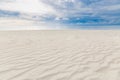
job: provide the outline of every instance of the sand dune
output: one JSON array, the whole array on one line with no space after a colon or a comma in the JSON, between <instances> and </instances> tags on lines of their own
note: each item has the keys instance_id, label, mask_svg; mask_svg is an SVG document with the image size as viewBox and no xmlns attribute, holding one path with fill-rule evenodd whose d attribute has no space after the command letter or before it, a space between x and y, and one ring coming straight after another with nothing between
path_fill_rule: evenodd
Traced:
<instances>
[{"instance_id":1,"label":"sand dune","mask_svg":"<svg viewBox=\"0 0 120 80\"><path fill-rule=\"evenodd\" d=\"M92 31L93 30L87 31L88 30L81 31L77 30L71 31L72 30L68 31L12 31L0 32L0 80L120 80L120 31L112 31L108 30L104 31L105 30L99 31L100 30Z\"/></svg>"}]
</instances>

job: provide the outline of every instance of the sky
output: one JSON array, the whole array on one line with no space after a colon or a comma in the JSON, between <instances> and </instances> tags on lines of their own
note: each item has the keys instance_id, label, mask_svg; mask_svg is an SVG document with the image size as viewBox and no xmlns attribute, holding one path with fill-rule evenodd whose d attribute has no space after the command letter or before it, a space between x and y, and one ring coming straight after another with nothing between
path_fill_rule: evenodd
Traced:
<instances>
[{"instance_id":1,"label":"sky","mask_svg":"<svg viewBox=\"0 0 120 80\"><path fill-rule=\"evenodd\" d=\"M35 24L40 25L46 24L48 25L53 24L57 25L58 24L63 25L67 25L90 26L103 26L120 25L120 0L0 0L0 25L4 24L1 22L11 23L7 25L13 24L7 20L10 19L14 21L12 22L16 21L19 23L19 21L23 20L23 23L20 23L23 24L27 24L28 26L37 25ZM20 24L19 24L15 24L19 26Z\"/></svg>"}]
</instances>

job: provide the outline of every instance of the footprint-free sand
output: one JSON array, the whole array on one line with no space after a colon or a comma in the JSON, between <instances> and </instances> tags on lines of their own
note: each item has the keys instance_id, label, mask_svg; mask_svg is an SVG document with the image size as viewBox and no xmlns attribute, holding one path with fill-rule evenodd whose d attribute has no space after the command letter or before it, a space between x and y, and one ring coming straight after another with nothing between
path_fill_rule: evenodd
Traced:
<instances>
[{"instance_id":1,"label":"footprint-free sand","mask_svg":"<svg viewBox=\"0 0 120 80\"><path fill-rule=\"evenodd\" d=\"M55 30L57 31L51 30L52 31L47 30L45 31L1 31L0 34L0 80L120 80L120 31L114 30L62 30Z\"/></svg>"}]
</instances>

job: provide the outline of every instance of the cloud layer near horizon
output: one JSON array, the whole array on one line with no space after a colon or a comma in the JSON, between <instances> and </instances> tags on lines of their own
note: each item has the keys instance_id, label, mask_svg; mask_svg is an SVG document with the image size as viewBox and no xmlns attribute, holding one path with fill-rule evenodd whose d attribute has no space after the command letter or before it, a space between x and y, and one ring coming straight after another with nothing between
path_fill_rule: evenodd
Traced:
<instances>
[{"instance_id":1,"label":"cloud layer near horizon","mask_svg":"<svg viewBox=\"0 0 120 80\"><path fill-rule=\"evenodd\" d=\"M32 20L38 22L42 22L49 23L49 22L62 24L85 25L120 25L120 0L85 0L0 0L0 17L4 17L19 18L28 20Z\"/></svg>"}]
</instances>

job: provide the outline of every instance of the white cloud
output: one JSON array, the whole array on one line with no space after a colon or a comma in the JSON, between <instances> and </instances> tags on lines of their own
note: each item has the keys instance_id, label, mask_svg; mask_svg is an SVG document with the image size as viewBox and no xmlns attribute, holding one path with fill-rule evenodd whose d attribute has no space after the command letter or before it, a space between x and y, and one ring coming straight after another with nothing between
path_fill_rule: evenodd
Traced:
<instances>
[{"instance_id":1,"label":"white cloud","mask_svg":"<svg viewBox=\"0 0 120 80\"><path fill-rule=\"evenodd\" d=\"M17 11L25 13L36 13L43 14L50 13L54 14L55 12L50 6L45 4L38 0L33 0L35 1L31 0L18 0L14 1L10 1L12 2L6 1L4 3L0 3L0 9L12 11Z\"/></svg>"},{"instance_id":2,"label":"white cloud","mask_svg":"<svg viewBox=\"0 0 120 80\"><path fill-rule=\"evenodd\" d=\"M107 10L111 10L109 11L114 10L120 10L120 5L118 4L119 5L115 5L107 6L103 7L103 9Z\"/></svg>"},{"instance_id":3,"label":"white cloud","mask_svg":"<svg viewBox=\"0 0 120 80\"><path fill-rule=\"evenodd\" d=\"M8 18L10 19L6 18L0 18L0 26L18 26L16 25L22 26L31 25L35 22L31 21L30 21L18 19Z\"/></svg>"},{"instance_id":4,"label":"white cloud","mask_svg":"<svg viewBox=\"0 0 120 80\"><path fill-rule=\"evenodd\" d=\"M120 15L119 16L120 10L120 0L87 0L0 0L0 10L16 11L22 14L19 16L26 19L36 20L40 21L42 20L59 21L63 20L68 21L73 20L69 19L72 17L72 19L78 21L77 23L79 23L79 21L77 20L83 19L83 23L85 20L85 22L100 23L112 23L117 21L117 23L119 23ZM97 22L94 22L95 21ZM105 21L107 22L104 22Z\"/></svg>"}]
</instances>

